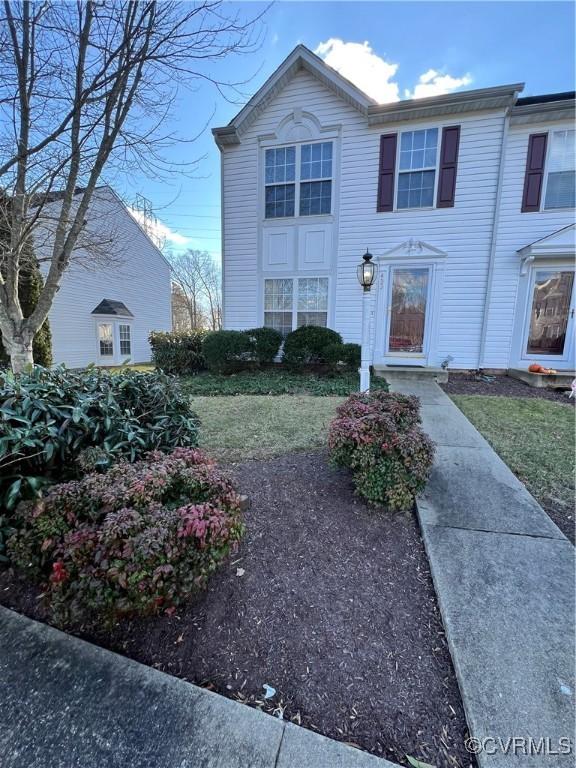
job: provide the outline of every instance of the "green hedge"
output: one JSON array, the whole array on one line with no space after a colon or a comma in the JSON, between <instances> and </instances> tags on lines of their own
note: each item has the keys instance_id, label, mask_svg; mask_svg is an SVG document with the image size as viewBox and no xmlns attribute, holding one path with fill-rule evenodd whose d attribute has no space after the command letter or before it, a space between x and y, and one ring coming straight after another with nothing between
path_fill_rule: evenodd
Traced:
<instances>
[{"instance_id":1,"label":"green hedge","mask_svg":"<svg viewBox=\"0 0 576 768\"><path fill-rule=\"evenodd\" d=\"M264 327L250 329L245 332L254 343L254 351L255 359L260 363L273 363L279 351L283 338L281 333L275 329Z\"/></svg>"},{"instance_id":2,"label":"green hedge","mask_svg":"<svg viewBox=\"0 0 576 768\"><path fill-rule=\"evenodd\" d=\"M211 372L225 374L232 373L254 365L256 358L256 343L246 332L231 330L222 330L209 333L203 343L203 352L207 367Z\"/></svg>"},{"instance_id":3,"label":"green hedge","mask_svg":"<svg viewBox=\"0 0 576 768\"><path fill-rule=\"evenodd\" d=\"M167 332L152 331L149 336L149 341L152 352L152 360L156 367L166 373L181 375L192 374L205 369L206 365L202 349L202 345L207 333L203 331Z\"/></svg>"}]
</instances>

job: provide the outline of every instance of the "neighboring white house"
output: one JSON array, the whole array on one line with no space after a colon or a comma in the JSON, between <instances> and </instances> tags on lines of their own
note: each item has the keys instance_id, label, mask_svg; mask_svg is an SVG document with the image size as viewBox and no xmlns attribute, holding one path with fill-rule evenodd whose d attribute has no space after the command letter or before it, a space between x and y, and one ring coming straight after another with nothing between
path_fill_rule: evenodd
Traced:
<instances>
[{"instance_id":1,"label":"neighboring white house","mask_svg":"<svg viewBox=\"0 0 576 768\"><path fill-rule=\"evenodd\" d=\"M355 269L367 247L379 265L379 276L373 294L372 355L374 366L401 365L438 366L450 355L452 368L525 368L534 361L560 369L574 369L574 170L574 93L519 99L522 83L382 105L376 103L303 46L297 47L228 126L213 129L222 160L223 288L224 327L234 330L269 324L285 333L299 325L316 323L337 329L347 342L361 341L361 291Z\"/></svg>"},{"instance_id":2,"label":"neighboring white house","mask_svg":"<svg viewBox=\"0 0 576 768\"><path fill-rule=\"evenodd\" d=\"M151 330L171 330L171 291L170 266L158 248L110 187L103 186L96 189L87 215L81 246L75 252L70 266L65 273L49 314L52 334L54 364L64 363L69 367L82 367L92 363L103 366L120 364L127 361L135 363L149 361L151 356L148 336ZM50 238L48 234L35 237L36 254L40 259L49 253ZM59 206L56 199L50 206Z\"/></svg>"}]
</instances>

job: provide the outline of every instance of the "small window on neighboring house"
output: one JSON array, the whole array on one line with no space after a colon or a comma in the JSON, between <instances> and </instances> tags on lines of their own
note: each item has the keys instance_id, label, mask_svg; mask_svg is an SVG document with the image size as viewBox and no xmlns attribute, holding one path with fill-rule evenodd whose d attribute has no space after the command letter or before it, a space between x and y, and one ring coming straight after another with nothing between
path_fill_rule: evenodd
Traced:
<instances>
[{"instance_id":1,"label":"small window on neighboring house","mask_svg":"<svg viewBox=\"0 0 576 768\"><path fill-rule=\"evenodd\" d=\"M434 203L434 194L438 141L438 128L401 133L398 179L397 204L397 209L432 207Z\"/></svg>"},{"instance_id":2,"label":"small window on neighboring house","mask_svg":"<svg viewBox=\"0 0 576 768\"><path fill-rule=\"evenodd\" d=\"M300 198L300 204L299 211L301 216L331 214L332 170L332 142L321 143L304 145L301 147Z\"/></svg>"},{"instance_id":3,"label":"small window on neighboring house","mask_svg":"<svg viewBox=\"0 0 576 768\"><path fill-rule=\"evenodd\" d=\"M107 323L101 323L98 327L100 356L113 356L114 352L113 347L113 329L111 324Z\"/></svg>"},{"instance_id":4,"label":"small window on neighboring house","mask_svg":"<svg viewBox=\"0 0 576 768\"><path fill-rule=\"evenodd\" d=\"M575 139L576 132L572 130L550 132L549 139L550 144L548 153L546 190L544 206L545 209L565 208L575 208L576 166Z\"/></svg>"},{"instance_id":5,"label":"small window on neighboring house","mask_svg":"<svg viewBox=\"0 0 576 768\"><path fill-rule=\"evenodd\" d=\"M328 296L328 278L303 278L298 280L297 327L308 325L327 326Z\"/></svg>"},{"instance_id":6,"label":"small window on neighboring house","mask_svg":"<svg viewBox=\"0 0 576 768\"><path fill-rule=\"evenodd\" d=\"M293 146L276 149L267 149L265 153L265 218L291 217L295 215L296 148Z\"/></svg>"},{"instance_id":7,"label":"small window on neighboring house","mask_svg":"<svg viewBox=\"0 0 576 768\"><path fill-rule=\"evenodd\" d=\"M298 278L266 279L264 283L264 326L277 329L285 336L295 328L307 325L327 326L328 312L328 278L322 277Z\"/></svg>"},{"instance_id":8,"label":"small window on neighboring house","mask_svg":"<svg viewBox=\"0 0 576 768\"><path fill-rule=\"evenodd\" d=\"M130 325L124 324L120 324L119 327L120 355L131 355L131 329Z\"/></svg>"},{"instance_id":9,"label":"small window on neighboring house","mask_svg":"<svg viewBox=\"0 0 576 768\"><path fill-rule=\"evenodd\" d=\"M279 330L285 337L292 329L293 293L293 280L291 279L265 279L264 311L264 326Z\"/></svg>"}]
</instances>

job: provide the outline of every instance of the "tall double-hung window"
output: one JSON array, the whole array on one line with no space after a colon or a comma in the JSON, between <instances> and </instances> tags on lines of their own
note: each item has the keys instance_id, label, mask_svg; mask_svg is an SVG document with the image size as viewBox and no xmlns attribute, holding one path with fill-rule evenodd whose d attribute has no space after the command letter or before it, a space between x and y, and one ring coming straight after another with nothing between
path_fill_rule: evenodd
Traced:
<instances>
[{"instance_id":1,"label":"tall double-hung window","mask_svg":"<svg viewBox=\"0 0 576 768\"><path fill-rule=\"evenodd\" d=\"M434 194L438 144L438 128L405 132L401 134L398 176L397 209L412 208L432 207L434 203Z\"/></svg>"},{"instance_id":2,"label":"tall double-hung window","mask_svg":"<svg viewBox=\"0 0 576 768\"><path fill-rule=\"evenodd\" d=\"M300 216L325 215L332 213L333 167L333 141L265 149L265 215L266 219Z\"/></svg>"},{"instance_id":3,"label":"tall double-hung window","mask_svg":"<svg viewBox=\"0 0 576 768\"><path fill-rule=\"evenodd\" d=\"M550 144L547 161L547 168L546 191L544 205L545 209L564 208L575 208L576 176L576 161L575 140L576 132L572 130L552 131L549 138Z\"/></svg>"},{"instance_id":4,"label":"tall double-hung window","mask_svg":"<svg viewBox=\"0 0 576 768\"><path fill-rule=\"evenodd\" d=\"M327 277L308 277L304 278L283 278L265 279L264 284L264 325L280 331L284 336L294 329L306 325L326 326L328 317L328 289L329 281Z\"/></svg>"}]
</instances>

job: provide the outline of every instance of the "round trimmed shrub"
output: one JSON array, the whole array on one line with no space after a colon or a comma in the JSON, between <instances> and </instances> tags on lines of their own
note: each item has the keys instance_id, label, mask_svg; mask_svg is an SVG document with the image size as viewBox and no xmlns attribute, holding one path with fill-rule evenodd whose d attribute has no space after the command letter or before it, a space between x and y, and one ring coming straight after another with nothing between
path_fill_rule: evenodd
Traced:
<instances>
[{"instance_id":1,"label":"round trimmed shrub","mask_svg":"<svg viewBox=\"0 0 576 768\"><path fill-rule=\"evenodd\" d=\"M241 501L229 479L218 470L213 461L194 448L177 448L170 455L154 451L137 463L120 462L104 473L89 474L80 480L52 487L40 501L21 502L16 511L17 531L8 540L8 550L14 565L24 575L44 585L44 597L53 619L61 625L78 622L100 623L125 615L147 615L162 612L170 613L194 591L205 584L207 577L235 547L242 534Z\"/></svg>"},{"instance_id":2,"label":"round trimmed shrub","mask_svg":"<svg viewBox=\"0 0 576 768\"><path fill-rule=\"evenodd\" d=\"M434 445L420 427L419 400L413 396L378 391L368 394L364 393L352 395L344 404L338 407L337 414L330 427L329 438L329 450L332 463L352 469L356 492L372 503L383 506L392 511L410 509L416 496L425 486L433 463Z\"/></svg>"},{"instance_id":3,"label":"round trimmed shrub","mask_svg":"<svg viewBox=\"0 0 576 768\"><path fill-rule=\"evenodd\" d=\"M356 344L349 343L345 344L331 344L327 346L324 352L326 362L336 369L340 364L347 369L355 369L359 368L361 360L361 347Z\"/></svg>"},{"instance_id":4,"label":"round trimmed shrub","mask_svg":"<svg viewBox=\"0 0 576 768\"><path fill-rule=\"evenodd\" d=\"M250 329L245 332L254 344L255 353L255 357L258 363L272 363L278 353L283 338L280 332L272 328L262 327L258 328Z\"/></svg>"},{"instance_id":5,"label":"round trimmed shrub","mask_svg":"<svg viewBox=\"0 0 576 768\"><path fill-rule=\"evenodd\" d=\"M342 345L342 338L339 333L329 328L318 326L302 326L287 335L284 345L283 360L287 365L297 367L301 365L326 363L326 351L329 346L336 344Z\"/></svg>"},{"instance_id":6,"label":"round trimmed shrub","mask_svg":"<svg viewBox=\"0 0 576 768\"><path fill-rule=\"evenodd\" d=\"M211 372L225 374L234 372L246 367L250 367L250 363L254 361L255 355L255 342L244 331L222 330L209 333L204 340L202 349L206 365Z\"/></svg>"}]
</instances>

